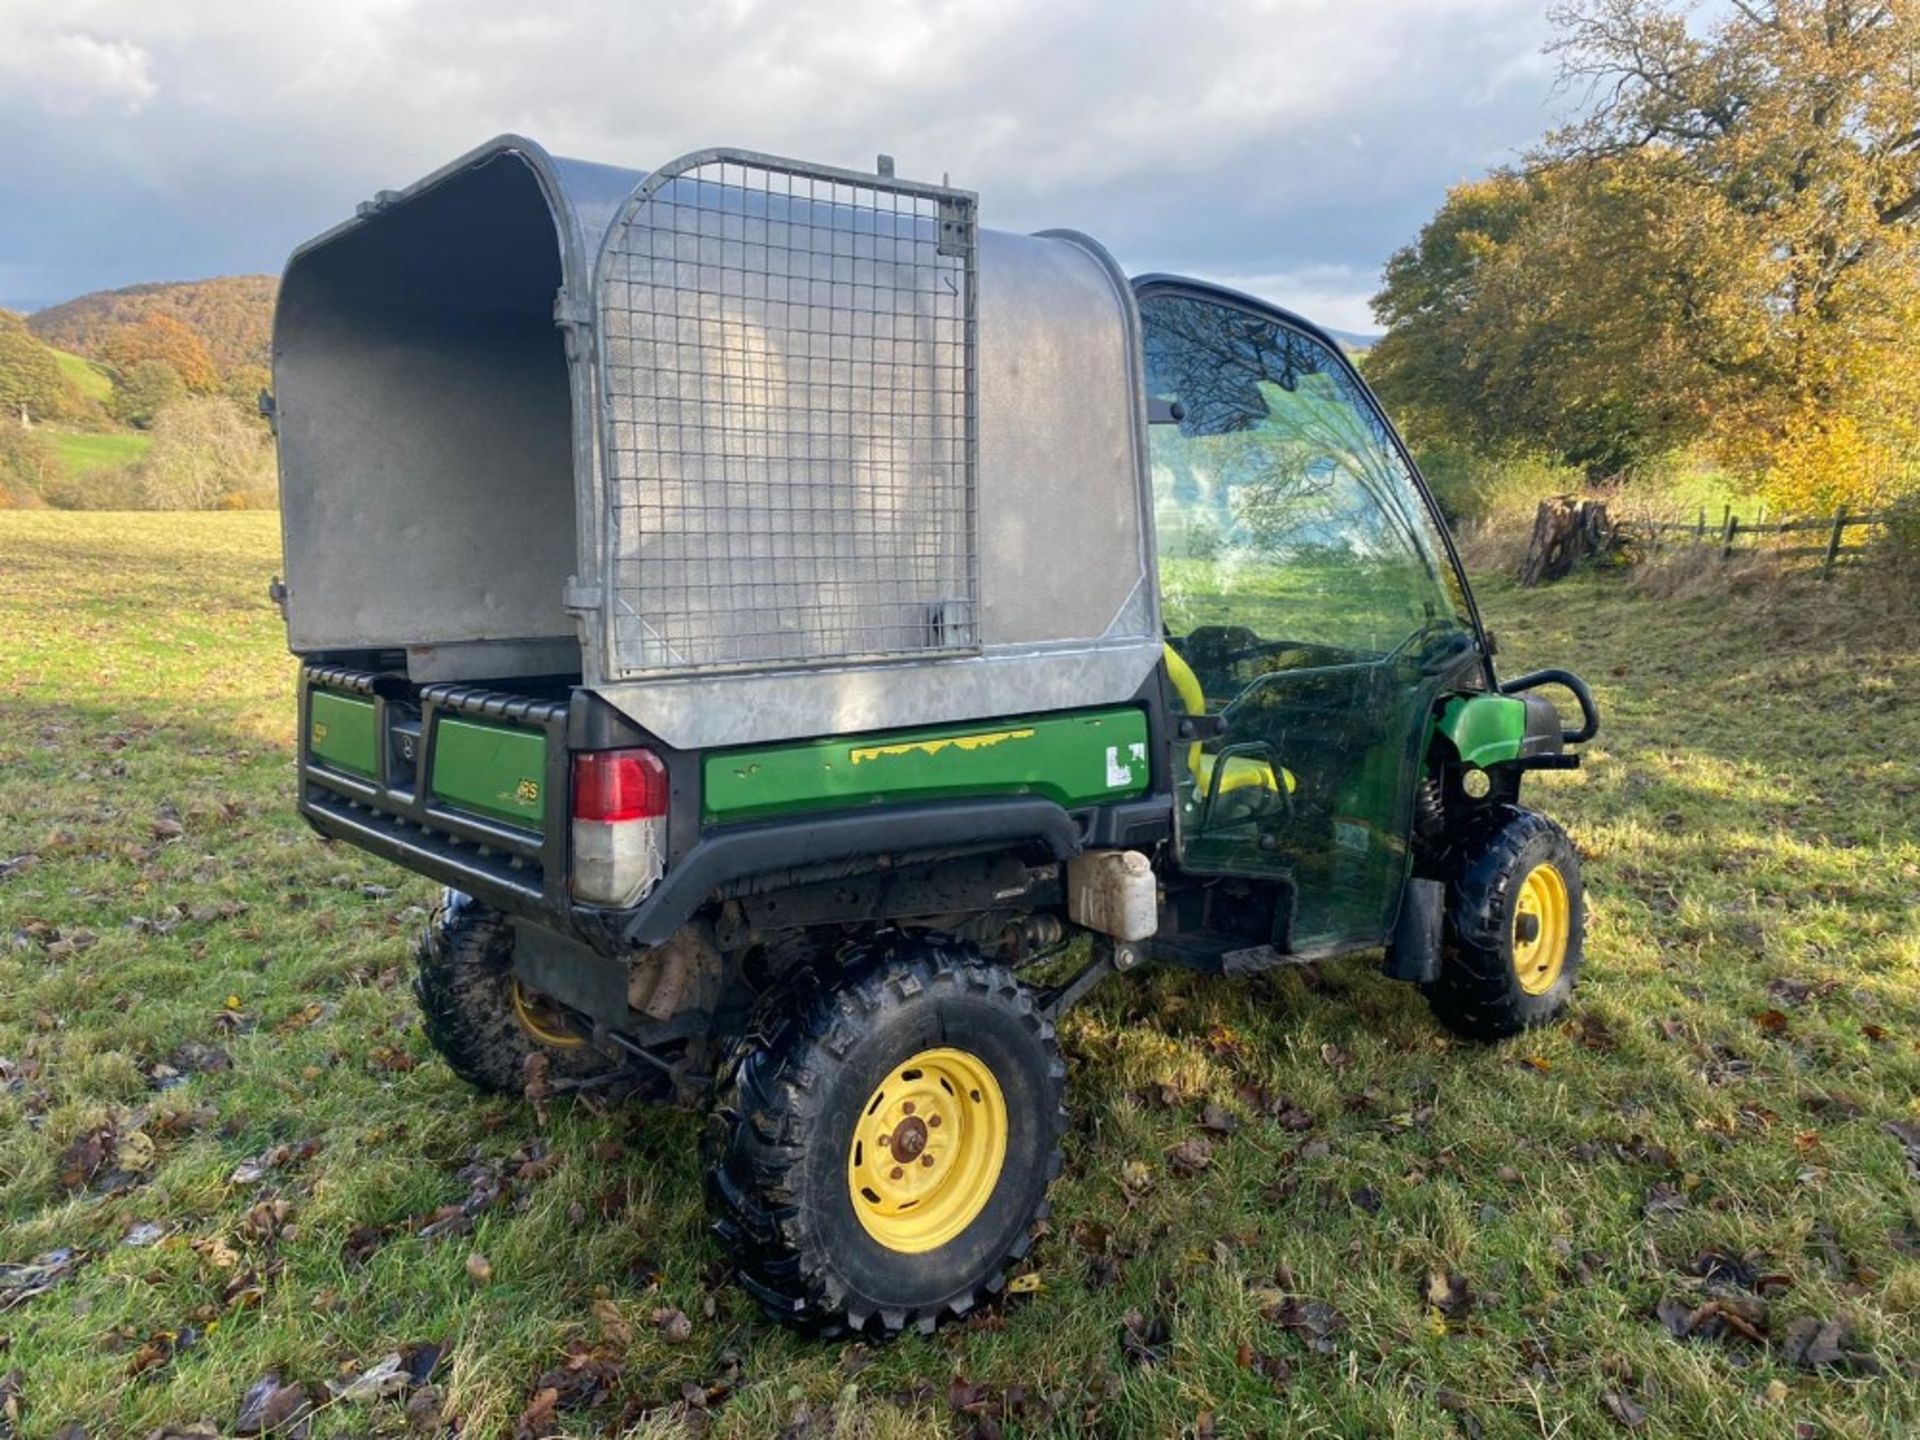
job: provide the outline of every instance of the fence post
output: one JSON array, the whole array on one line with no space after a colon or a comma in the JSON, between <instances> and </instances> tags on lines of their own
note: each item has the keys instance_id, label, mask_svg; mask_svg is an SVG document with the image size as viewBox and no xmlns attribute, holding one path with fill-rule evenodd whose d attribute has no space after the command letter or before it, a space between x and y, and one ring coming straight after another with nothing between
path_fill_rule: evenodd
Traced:
<instances>
[{"instance_id":1,"label":"fence post","mask_svg":"<svg viewBox=\"0 0 1920 1440\"><path fill-rule=\"evenodd\" d=\"M1724 534L1721 559L1729 559L1733 551L1736 536L1740 522L1737 517L1732 514L1729 506Z\"/></svg>"},{"instance_id":2,"label":"fence post","mask_svg":"<svg viewBox=\"0 0 1920 1440\"><path fill-rule=\"evenodd\" d=\"M1696 544L1704 543L1704 539L1707 511L1705 506L1699 508L1698 517L1694 539Z\"/></svg>"},{"instance_id":3,"label":"fence post","mask_svg":"<svg viewBox=\"0 0 1920 1440\"><path fill-rule=\"evenodd\" d=\"M1847 506L1841 505L1836 510L1824 558L1822 576L1823 581L1831 578L1840 548L1846 524Z\"/></svg>"}]
</instances>

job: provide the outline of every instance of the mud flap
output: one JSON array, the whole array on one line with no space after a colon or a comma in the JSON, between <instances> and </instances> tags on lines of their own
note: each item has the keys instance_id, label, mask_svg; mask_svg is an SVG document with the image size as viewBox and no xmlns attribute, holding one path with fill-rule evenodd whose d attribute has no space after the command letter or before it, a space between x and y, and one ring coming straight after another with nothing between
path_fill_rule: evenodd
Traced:
<instances>
[{"instance_id":1,"label":"mud flap","mask_svg":"<svg viewBox=\"0 0 1920 1440\"><path fill-rule=\"evenodd\" d=\"M1382 972L1389 978L1425 985L1438 979L1444 918L1445 884L1438 880L1416 878L1408 880L1397 922L1386 953Z\"/></svg>"}]
</instances>

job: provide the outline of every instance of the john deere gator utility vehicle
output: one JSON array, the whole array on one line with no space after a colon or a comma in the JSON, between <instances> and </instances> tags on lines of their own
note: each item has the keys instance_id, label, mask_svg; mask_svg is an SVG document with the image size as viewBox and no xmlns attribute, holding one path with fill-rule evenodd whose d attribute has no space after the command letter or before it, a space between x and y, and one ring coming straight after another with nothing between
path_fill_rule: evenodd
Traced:
<instances>
[{"instance_id":1,"label":"john deere gator utility vehicle","mask_svg":"<svg viewBox=\"0 0 1920 1440\"><path fill-rule=\"evenodd\" d=\"M1581 962L1583 901L1577 857L1560 827L1518 803L1527 770L1569 767L1598 720L1584 685L1559 670L1501 681L1447 534L1403 445L1339 347L1312 324L1250 297L1167 275L1128 280L1087 236L983 231L968 191L734 151L706 150L645 173L562 159L506 136L399 192L384 192L291 257L280 294L273 355L290 645L300 657L298 806L315 828L449 887L418 951L417 991L432 1045L475 1086L641 1089L710 1105L714 1224L744 1284L778 1318L825 1331L927 1329L994 1296L1027 1248L1059 1165L1067 1081L1053 1025L1101 977L1155 963L1227 976L1372 950L1459 1034L1497 1040L1561 1011ZM1536 692L1552 681L1577 698L1577 725Z\"/></svg>"}]
</instances>

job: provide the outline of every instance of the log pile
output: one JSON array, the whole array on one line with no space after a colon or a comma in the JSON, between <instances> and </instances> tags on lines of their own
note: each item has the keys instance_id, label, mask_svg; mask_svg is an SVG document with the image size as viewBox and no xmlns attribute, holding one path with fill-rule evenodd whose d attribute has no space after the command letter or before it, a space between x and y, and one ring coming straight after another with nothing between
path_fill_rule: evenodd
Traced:
<instances>
[{"instance_id":1,"label":"log pile","mask_svg":"<svg viewBox=\"0 0 1920 1440\"><path fill-rule=\"evenodd\" d=\"M1541 501L1519 577L1521 584L1528 587L1563 578L1583 560L1612 556L1623 540L1619 528L1609 516L1606 501L1561 495Z\"/></svg>"}]
</instances>

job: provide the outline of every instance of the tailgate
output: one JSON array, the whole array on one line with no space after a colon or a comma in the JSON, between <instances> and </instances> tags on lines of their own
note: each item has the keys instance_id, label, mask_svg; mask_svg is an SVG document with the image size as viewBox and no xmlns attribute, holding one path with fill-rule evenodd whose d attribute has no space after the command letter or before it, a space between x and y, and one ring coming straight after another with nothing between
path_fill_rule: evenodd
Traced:
<instances>
[{"instance_id":1,"label":"tailgate","mask_svg":"<svg viewBox=\"0 0 1920 1440\"><path fill-rule=\"evenodd\" d=\"M357 845L509 911L566 910L565 875L568 701L511 695L464 684L409 685L395 677L316 663L302 668L300 687L299 791L301 812L324 834Z\"/></svg>"}]
</instances>

